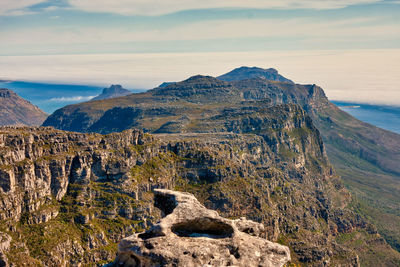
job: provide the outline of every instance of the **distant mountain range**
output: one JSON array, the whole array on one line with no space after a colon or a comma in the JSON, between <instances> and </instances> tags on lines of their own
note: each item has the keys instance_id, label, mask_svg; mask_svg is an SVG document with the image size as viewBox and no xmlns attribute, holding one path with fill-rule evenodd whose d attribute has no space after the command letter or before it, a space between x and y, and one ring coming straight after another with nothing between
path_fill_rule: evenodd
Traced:
<instances>
[{"instance_id":1,"label":"distant mountain range","mask_svg":"<svg viewBox=\"0 0 400 267\"><path fill-rule=\"evenodd\" d=\"M90 100L100 100L105 99L114 98L127 95L132 94L132 92L126 89L125 89L120 85L112 85L108 88L104 88L101 94L97 96Z\"/></svg>"},{"instance_id":2,"label":"distant mountain range","mask_svg":"<svg viewBox=\"0 0 400 267\"><path fill-rule=\"evenodd\" d=\"M219 116L228 116L238 108L238 103L249 103L249 101L263 101L265 105L296 104L300 106L307 112L322 135L329 158L355 196L354 206L376 223L380 231L394 248L400 251L400 227L400 207L393 203L400 203L400 135L376 127L358 120L328 101L322 89L315 85L299 85L282 76L274 69L266 69L242 67L216 78L205 76L195 76L179 83L168 83L144 93L134 94L116 99L101 100L101 103L88 102L64 107L56 111L42 125L70 131L107 133L121 131L131 128L138 128L151 133L161 133L210 132L230 129L235 131L234 126L226 128L216 122Z\"/></svg>"},{"instance_id":3,"label":"distant mountain range","mask_svg":"<svg viewBox=\"0 0 400 267\"><path fill-rule=\"evenodd\" d=\"M12 91L8 89L0 89L0 125L41 125L47 117L48 115L37 107L32 104L28 101L20 97Z\"/></svg>"}]
</instances>

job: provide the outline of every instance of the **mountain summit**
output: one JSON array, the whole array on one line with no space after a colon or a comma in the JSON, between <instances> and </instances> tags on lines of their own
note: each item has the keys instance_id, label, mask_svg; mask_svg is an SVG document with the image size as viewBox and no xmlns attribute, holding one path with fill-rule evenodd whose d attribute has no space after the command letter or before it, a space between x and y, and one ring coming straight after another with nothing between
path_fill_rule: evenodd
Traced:
<instances>
[{"instance_id":1,"label":"mountain summit","mask_svg":"<svg viewBox=\"0 0 400 267\"><path fill-rule=\"evenodd\" d=\"M262 78L267 80L293 83L292 81L286 78L279 74L277 70L273 68L266 69L255 67L250 67L242 66L244 67L237 68L223 75L216 77L221 80L230 82L233 81L237 81L255 78Z\"/></svg>"},{"instance_id":2,"label":"mountain summit","mask_svg":"<svg viewBox=\"0 0 400 267\"><path fill-rule=\"evenodd\" d=\"M132 92L126 89L125 89L120 85L112 85L108 88L104 88L101 94L97 96L90 100L99 100L113 98L117 97L124 96L131 94Z\"/></svg>"},{"instance_id":3,"label":"mountain summit","mask_svg":"<svg viewBox=\"0 0 400 267\"><path fill-rule=\"evenodd\" d=\"M2 88L0 90L0 125L40 125L47 118L47 114L34 105L19 96L14 92L8 89Z\"/></svg>"}]
</instances>

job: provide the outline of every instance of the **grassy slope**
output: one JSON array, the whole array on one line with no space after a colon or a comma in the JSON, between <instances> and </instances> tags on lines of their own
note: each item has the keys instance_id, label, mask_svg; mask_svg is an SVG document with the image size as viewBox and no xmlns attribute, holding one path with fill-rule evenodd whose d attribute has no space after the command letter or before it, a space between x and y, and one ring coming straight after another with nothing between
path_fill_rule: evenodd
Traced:
<instances>
[{"instance_id":1,"label":"grassy slope","mask_svg":"<svg viewBox=\"0 0 400 267\"><path fill-rule=\"evenodd\" d=\"M330 104L325 110L319 112L319 115L314 115L313 118L321 132L327 149L328 155L337 172L341 175L345 184L353 194L353 207L377 226L378 230L392 247L400 252L400 176L398 173L398 167L393 163L400 160L399 152L400 136L359 121L353 117ZM328 117L332 120L331 125L321 118ZM373 158L369 157L371 153L375 153ZM385 159L389 162L387 165ZM336 134L340 131L340 135Z\"/></svg>"}]
</instances>

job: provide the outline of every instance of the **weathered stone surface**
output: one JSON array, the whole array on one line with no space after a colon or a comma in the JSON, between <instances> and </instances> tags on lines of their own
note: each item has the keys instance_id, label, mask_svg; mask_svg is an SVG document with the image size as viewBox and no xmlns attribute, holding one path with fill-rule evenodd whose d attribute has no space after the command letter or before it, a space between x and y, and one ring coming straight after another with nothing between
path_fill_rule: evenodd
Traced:
<instances>
[{"instance_id":1,"label":"weathered stone surface","mask_svg":"<svg viewBox=\"0 0 400 267\"><path fill-rule=\"evenodd\" d=\"M269 241L260 237L263 231L263 225L243 218L236 220L230 220L222 217L215 211L207 209L191 194L162 189L155 189L155 205L160 208L165 217L157 224L147 231L139 234L135 234L122 240L120 244L117 258L114 264L118 266L238 266L282 266L290 260L289 248Z\"/></svg>"},{"instance_id":2,"label":"weathered stone surface","mask_svg":"<svg viewBox=\"0 0 400 267\"><path fill-rule=\"evenodd\" d=\"M4 233L0 233L0 267L4 267L9 266L7 258L4 253L8 251L9 250L12 238L8 235Z\"/></svg>"}]
</instances>

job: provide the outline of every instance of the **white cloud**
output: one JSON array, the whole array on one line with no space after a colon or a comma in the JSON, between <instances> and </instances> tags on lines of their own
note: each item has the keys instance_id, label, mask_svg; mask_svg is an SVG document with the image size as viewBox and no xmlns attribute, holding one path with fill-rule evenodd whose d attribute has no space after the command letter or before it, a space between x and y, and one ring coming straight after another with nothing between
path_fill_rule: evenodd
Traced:
<instances>
[{"instance_id":1,"label":"white cloud","mask_svg":"<svg viewBox=\"0 0 400 267\"><path fill-rule=\"evenodd\" d=\"M83 101L87 101L95 97L96 96L75 96L71 97L64 97L52 98L47 101L51 102L74 102Z\"/></svg>"},{"instance_id":2,"label":"white cloud","mask_svg":"<svg viewBox=\"0 0 400 267\"><path fill-rule=\"evenodd\" d=\"M126 15L158 15L171 13L185 10L219 8L244 8L267 9L300 9L304 8L311 9L335 9L360 4L366 4L380 2L383 0L111 0L68 0L73 7L90 12L95 12L116 13Z\"/></svg>"},{"instance_id":3,"label":"white cloud","mask_svg":"<svg viewBox=\"0 0 400 267\"><path fill-rule=\"evenodd\" d=\"M21 15L30 14L30 12L26 12L20 9L22 9L45 1L46 0L1 0L0 7L0 15Z\"/></svg>"}]
</instances>

